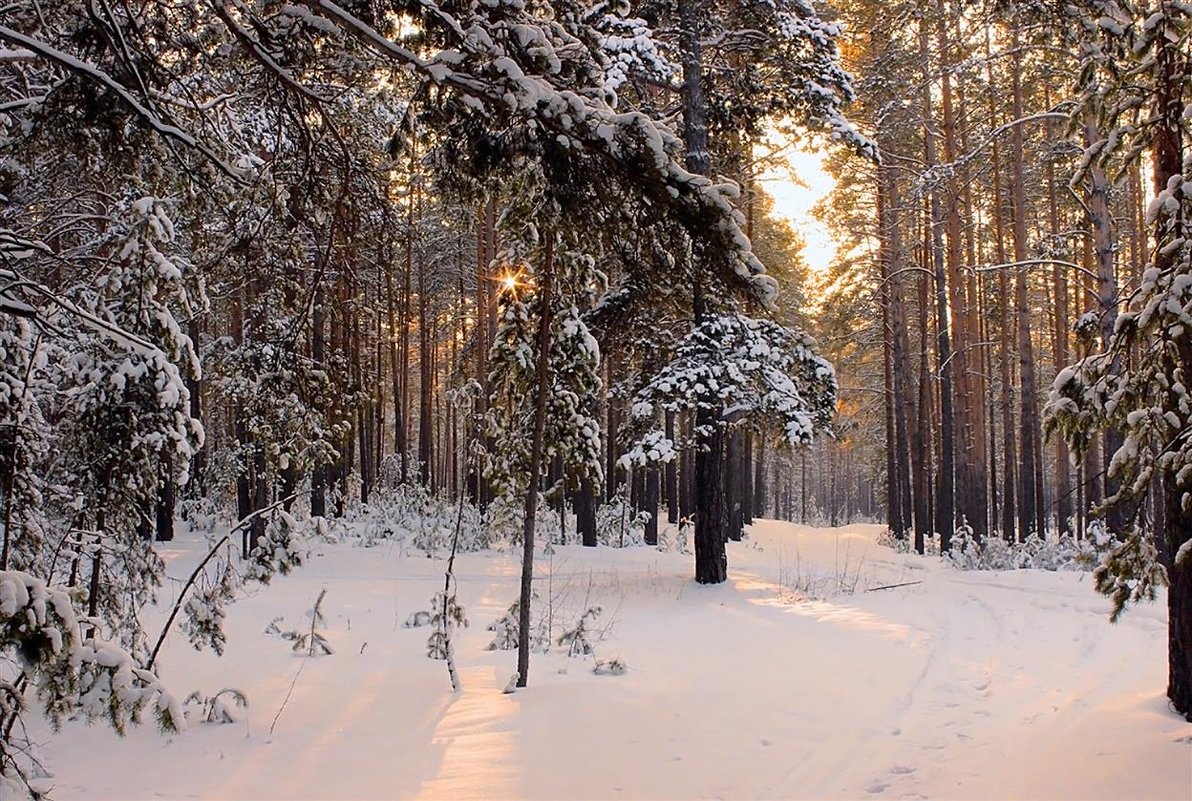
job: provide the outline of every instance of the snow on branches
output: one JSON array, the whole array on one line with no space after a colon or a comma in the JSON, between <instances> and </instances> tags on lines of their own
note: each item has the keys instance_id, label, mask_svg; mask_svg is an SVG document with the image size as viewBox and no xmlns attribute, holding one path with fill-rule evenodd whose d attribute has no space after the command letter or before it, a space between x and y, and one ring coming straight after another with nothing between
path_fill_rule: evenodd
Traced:
<instances>
[{"instance_id":1,"label":"snow on branches","mask_svg":"<svg viewBox=\"0 0 1192 801\"><path fill-rule=\"evenodd\" d=\"M498 331L490 355L490 376L493 402L485 422L492 445L486 457L485 474L499 493L511 499L523 493L527 481L538 353L537 330L542 314L549 318L548 374L544 461L561 454L571 475L601 481L601 436L595 406L601 384L598 372L601 351L575 304L593 275L593 259L577 251L564 251L553 257L554 280L562 286L545 309L535 272L526 267L518 285L504 292L499 300ZM512 257L517 249L511 249L505 256Z\"/></svg>"},{"instance_id":2,"label":"snow on branches","mask_svg":"<svg viewBox=\"0 0 1192 801\"><path fill-rule=\"evenodd\" d=\"M773 426L781 430L783 438L790 446L810 444L816 432L827 429L835 409L836 379L831 364L814 352L812 340L805 334L768 320L758 320L734 312L702 321L678 343L673 357L637 394L632 411L636 420L657 423L658 410L675 411L702 408L714 412L722 422L733 423L743 420L755 426ZM623 464L632 465L672 459L673 444L654 429L641 436L622 459Z\"/></svg>"},{"instance_id":3,"label":"snow on branches","mask_svg":"<svg viewBox=\"0 0 1192 801\"><path fill-rule=\"evenodd\" d=\"M0 571L0 655L17 670L0 680L0 720L16 721L34 695L52 724L57 728L67 715L80 714L87 720L104 720L122 735L129 723L138 722L143 711L150 708L162 731L177 731L186 727L182 706L160 683L153 673L140 667L132 655L119 645L99 637L93 621L76 613L79 590L49 584L23 571ZM0 743L0 789L7 782L16 786L26 781L29 754L9 731Z\"/></svg>"},{"instance_id":4,"label":"snow on branches","mask_svg":"<svg viewBox=\"0 0 1192 801\"><path fill-rule=\"evenodd\" d=\"M1095 431L1114 427L1125 436L1111 460L1108 473L1121 482L1118 491L1101 504L1102 511L1144 498L1157 474L1170 477L1185 509L1192 507L1192 398L1188 397L1192 357L1192 157L1185 161L1183 176L1173 176L1166 189L1151 205L1150 214L1160 233L1162 262L1145 270L1136 298L1136 307L1118 318L1109 349L1089 355L1058 373L1045 408L1046 429L1064 436L1080 455L1088 446ZM1157 556L1152 547L1146 554L1140 549L1146 538L1129 531L1099 581L1114 600L1116 613L1127 602L1154 595L1135 587L1156 583ZM1124 591L1122 580L1131 585Z\"/></svg>"}]
</instances>

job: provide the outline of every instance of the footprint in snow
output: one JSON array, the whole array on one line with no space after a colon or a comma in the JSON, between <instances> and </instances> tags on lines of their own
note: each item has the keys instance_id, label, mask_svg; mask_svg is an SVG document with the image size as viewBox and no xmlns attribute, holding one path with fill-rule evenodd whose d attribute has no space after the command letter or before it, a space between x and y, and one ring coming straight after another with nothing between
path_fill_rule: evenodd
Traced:
<instances>
[{"instance_id":1,"label":"footprint in snow","mask_svg":"<svg viewBox=\"0 0 1192 801\"><path fill-rule=\"evenodd\" d=\"M916 772L916 768L900 765L895 765L890 768L889 773L896 775L908 775Z\"/></svg>"}]
</instances>

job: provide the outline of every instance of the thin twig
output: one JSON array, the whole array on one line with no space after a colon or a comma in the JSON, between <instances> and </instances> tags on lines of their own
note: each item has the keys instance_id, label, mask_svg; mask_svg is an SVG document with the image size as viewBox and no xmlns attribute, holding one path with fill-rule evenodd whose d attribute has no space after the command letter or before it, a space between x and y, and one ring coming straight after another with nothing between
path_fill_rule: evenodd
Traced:
<instances>
[{"instance_id":1,"label":"thin twig","mask_svg":"<svg viewBox=\"0 0 1192 801\"><path fill-rule=\"evenodd\" d=\"M298 680L306 664L310 657L310 653L307 653L303 658L301 663L294 677L283 701L271 723L270 730L270 734L272 735L277 722L288 703Z\"/></svg>"}]
</instances>

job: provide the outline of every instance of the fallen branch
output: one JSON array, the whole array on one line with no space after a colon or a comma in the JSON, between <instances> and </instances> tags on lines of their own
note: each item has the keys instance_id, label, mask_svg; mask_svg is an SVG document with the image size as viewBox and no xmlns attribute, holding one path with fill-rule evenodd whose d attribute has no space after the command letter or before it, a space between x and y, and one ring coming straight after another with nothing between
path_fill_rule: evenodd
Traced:
<instances>
[{"instance_id":1,"label":"fallen branch","mask_svg":"<svg viewBox=\"0 0 1192 801\"><path fill-rule=\"evenodd\" d=\"M296 493L255 511L242 519L225 535L212 546L205 557L192 572L179 593L175 603L161 631L147 663L145 669L151 671L167 636L179 612L188 593L204 570L220 549L229 542L232 536L259 517L298 497L301 493Z\"/></svg>"},{"instance_id":2,"label":"fallen branch","mask_svg":"<svg viewBox=\"0 0 1192 801\"><path fill-rule=\"evenodd\" d=\"M897 588L921 584L924 582L920 581L915 581L899 583L881 586L868 589L866 592L872 592Z\"/></svg>"}]
</instances>

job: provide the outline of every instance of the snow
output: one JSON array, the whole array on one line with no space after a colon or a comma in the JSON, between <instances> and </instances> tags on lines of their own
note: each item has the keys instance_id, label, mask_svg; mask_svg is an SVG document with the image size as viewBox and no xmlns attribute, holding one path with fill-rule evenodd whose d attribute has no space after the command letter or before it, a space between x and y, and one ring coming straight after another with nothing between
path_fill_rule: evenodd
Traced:
<instances>
[{"instance_id":1,"label":"snow","mask_svg":"<svg viewBox=\"0 0 1192 801\"><path fill-rule=\"evenodd\" d=\"M535 566L540 605L550 598L557 631L575 625L587 607L603 606L594 656L567 659L564 646L532 657L528 688L505 694L515 654L485 649L493 634L485 630L517 596L519 548L457 555L458 597L473 625L454 634L463 692L452 694L444 663L425 658L427 629L401 627L443 587L443 558L428 559L405 540L380 540L367 549L354 537L315 546L308 565L229 607L226 656L196 654L176 632L162 653L162 680L179 699L194 688L211 697L224 687L244 690L250 704L231 725L197 724L167 740L146 724L119 741L102 728L69 723L45 751L55 799L160 798L525 798L1190 798L1192 743L1187 725L1165 707L1165 606L1139 606L1112 627L1106 621L1109 605L1080 573L957 571L937 559L898 554L876 543L878 525L823 529L759 520L744 543L729 543L730 582L709 588L693 583L690 555L647 548L557 546ZM322 633L336 653L307 660L263 630L276 617L302 621L324 587ZM172 577L184 577L202 555L199 536L185 533L165 554ZM628 665L623 675L595 675L596 659Z\"/></svg>"}]
</instances>

